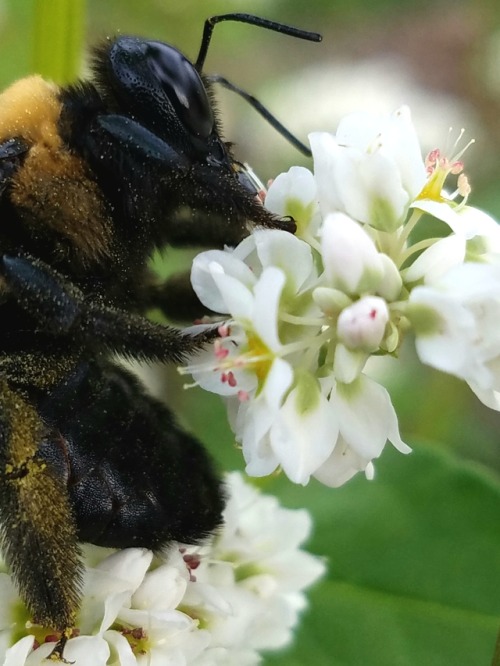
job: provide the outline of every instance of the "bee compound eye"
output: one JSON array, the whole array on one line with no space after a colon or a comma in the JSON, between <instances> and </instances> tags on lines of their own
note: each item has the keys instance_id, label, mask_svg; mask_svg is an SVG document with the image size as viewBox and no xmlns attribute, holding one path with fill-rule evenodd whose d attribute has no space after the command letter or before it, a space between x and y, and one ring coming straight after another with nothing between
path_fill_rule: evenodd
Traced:
<instances>
[{"instance_id":1,"label":"bee compound eye","mask_svg":"<svg viewBox=\"0 0 500 666\"><path fill-rule=\"evenodd\" d=\"M147 41L145 57L148 65L153 75L170 101L183 125L193 134L198 137L204 139L209 137L214 127L214 118L211 106L203 83L198 73L190 61L172 46L158 41Z\"/></svg>"}]
</instances>

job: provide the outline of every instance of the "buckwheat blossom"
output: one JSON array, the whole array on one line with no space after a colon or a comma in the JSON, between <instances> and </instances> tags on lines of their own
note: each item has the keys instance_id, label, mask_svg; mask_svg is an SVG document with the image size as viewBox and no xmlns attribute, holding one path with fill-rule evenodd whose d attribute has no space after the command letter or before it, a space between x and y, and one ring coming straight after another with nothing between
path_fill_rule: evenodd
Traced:
<instances>
[{"instance_id":1,"label":"buckwheat blossom","mask_svg":"<svg viewBox=\"0 0 500 666\"><path fill-rule=\"evenodd\" d=\"M192 266L192 284L202 303L219 317L220 335L215 344L179 371L193 376L195 384L222 395L227 404L229 422L241 447L248 475L262 476L280 469L295 483L306 484L313 476L328 486L339 486L361 470L370 479L374 474L374 460L380 456L387 441L403 454L411 451L400 436L397 418L388 391L370 376L370 358L397 355L404 338L412 334L420 361L463 379L486 405L500 410L500 280L500 230L494 219L468 204L471 189L464 171L463 155L472 142L462 147L463 130L449 150L434 149L424 160L408 107L403 107L391 115L353 114L340 122L336 135L320 131L309 135L315 171L296 166L273 180L264 203L275 215L291 215L297 222L297 236L281 231L257 230L237 247L198 255ZM430 217L441 224L440 236L430 235Z\"/></svg>"},{"instance_id":2,"label":"buckwheat blossom","mask_svg":"<svg viewBox=\"0 0 500 666\"><path fill-rule=\"evenodd\" d=\"M300 549L310 533L311 519L305 510L282 509L274 497L263 495L244 482L238 473L227 476L229 498L224 517L224 525L215 537L202 546L175 544L160 558L146 549L132 548L117 552L90 546L84 548L85 576L83 596L74 635L65 645L64 658L78 666L114 665L119 666L235 666L257 664L261 662L261 651L279 649L289 644L300 613L307 606L303 590L324 574L325 566L320 559ZM54 647L57 636L52 630L33 624L15 589L8 571L4 568L0 576L0 662L6 666L43 666Z\"/></svg>"}]
</instances>

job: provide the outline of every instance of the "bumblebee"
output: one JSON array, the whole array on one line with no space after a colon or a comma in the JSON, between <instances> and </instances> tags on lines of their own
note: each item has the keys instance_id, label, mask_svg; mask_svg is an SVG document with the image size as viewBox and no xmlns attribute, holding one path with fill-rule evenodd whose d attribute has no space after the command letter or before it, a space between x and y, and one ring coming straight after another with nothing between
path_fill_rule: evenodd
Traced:
<instances>
[{"instance_id":1,"label":"bumblebee","mask_svg":"<svg viewBox=\"0 0 500 666\"><path fill-rule=\"evenodd\" d=\"M252 226L293 228L293 223L274 218L257 200L256 188L223 139L215 110L211 79L201 73L214 25L221 20L243 21L307 39L318 40L318 36L247 15L231 14L207 20L200 53L195 65L170 44L123 35L95 49L92 80L60 88L35 75L18 81L0 95L0 547L34 621L61 633L52 657L61 658L78 609L82 576L78 542L117 548L139 546L159 551L174 541L197 543L220 526L225 491L211 461L201 444L177 425L169 409L149 395L133 375L109 359L114 352L134 358L178 363L205 344L212 333L190 334L176 328L151 322L145 315L154 306L175 320L190 317L199 305L183 279L156 284L148 270L148 259L156 247L189 244L216 246L238 243Z\"/></svg>"}]
</instances>

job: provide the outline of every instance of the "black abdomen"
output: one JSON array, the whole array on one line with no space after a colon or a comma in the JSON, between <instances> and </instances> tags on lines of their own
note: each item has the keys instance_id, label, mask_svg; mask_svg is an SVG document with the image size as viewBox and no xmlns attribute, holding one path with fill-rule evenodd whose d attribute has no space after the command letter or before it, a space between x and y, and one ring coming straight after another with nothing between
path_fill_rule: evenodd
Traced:
<instances>
[{"instance_id":1,"label":"black abdomen","mask_svg":"<svg viewBox=\"0 0 500 666\"><path fill-rule=\"evenodd\" d=\"M79 540L102 546L121 548L135 546L157 549L171 541L196 542L213 531L220 523L224 501L222 488L206 452L196 440L177 426L167 408L146 394L133 376L121 368L107 364L83 364L40 405L41 414L53 432L40 447L39 454L66 483L77 526Z\"/></svg>"}]
</instances>

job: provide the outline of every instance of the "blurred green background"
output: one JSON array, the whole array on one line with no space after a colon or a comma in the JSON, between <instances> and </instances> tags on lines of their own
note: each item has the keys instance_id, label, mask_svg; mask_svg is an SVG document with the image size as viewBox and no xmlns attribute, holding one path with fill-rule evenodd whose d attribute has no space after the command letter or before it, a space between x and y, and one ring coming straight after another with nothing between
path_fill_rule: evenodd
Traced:
<instances>
[{"instance_id":1,"label":"blurred green background","mask_svg":"<svg viewBox=\"0 0 500 666\"><path fill-rule=\"evenodd\" d=\"M313 662L318 666L462 665L491 664L500 612L500 416L483 407L461 382L416 364L409 342L401 360L377 376L390 389L399 417L402 437L416 449L408 458L387 449L376 466L376 480L357 479L335 491L313 483L306 488L293 487L280 477L262 482L263 489L280 494L287 505L309 507L317 524L309 548L329 559L329 578L315 588L295 645L285 655L269 657L269 664L297 665ZM365 108L388 112L405 103L409 104L425 151L449 144L448 127L464 128L477 142L465 153L466 171L474 190L469 201L500 218L500 4L495 0L464 1L364 0L266 0L185 0L181 3L165 0L89 0L85 42L90 44L117 32L138 34L170 42L195 59L205 18L218 13L245 11L324 33L323 44L311 44L240 24L224 24L216 28L205 70L220 73L255 95L303 140L312 129L333 130L344 113ZM241 457L236 448L219 399L194 390L184 391L175 370L156 369L146 372L156 391L166 397L186 426L196 432L225 468L242 467ZM234 94L220 91L220 107L226 138L235 142L237 156L250 162L264 181L295 164L309 163L291 148ZM4 0L0 5L0 84L4 84L33 71L33 0ZM155 264L161 274L179 270L187 255L170 252Z\"/></svg>"}]
</instances>

